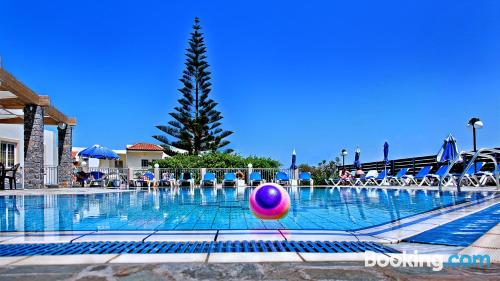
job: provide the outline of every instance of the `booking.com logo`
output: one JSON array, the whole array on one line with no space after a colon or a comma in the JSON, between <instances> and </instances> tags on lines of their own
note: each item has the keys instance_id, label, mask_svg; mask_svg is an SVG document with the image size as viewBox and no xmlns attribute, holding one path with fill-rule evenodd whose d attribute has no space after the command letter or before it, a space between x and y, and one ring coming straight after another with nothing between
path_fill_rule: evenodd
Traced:
<instances>
[{"instance_id":1,"label":"booking.com logo","mask_svg":"<svg viewBox=\"0 0 500 281\"><path fill-rule=\"evenodd\" d=\"M376 266L385 267L389 266L396 267L431 267L433 271L440 271L446 267L490 267L491 264L489 255L478 255L458 254L450 255L428 254L419 254L415 250L413 254L409 254L404 251L402 254L392 254L389 256L368 251L365 254L365 266L370 267Z\"/></svg>"}]
</instances>

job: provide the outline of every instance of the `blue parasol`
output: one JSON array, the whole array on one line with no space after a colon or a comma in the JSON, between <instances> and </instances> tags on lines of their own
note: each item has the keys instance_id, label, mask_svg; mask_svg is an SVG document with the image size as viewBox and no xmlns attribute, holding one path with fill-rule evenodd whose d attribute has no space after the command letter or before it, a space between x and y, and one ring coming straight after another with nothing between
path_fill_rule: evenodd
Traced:
<instances>
[{"instance_id":1,"label":"blue parasol","mask_svg":"<svg viewBox=\"0 0 500 281\"><path fill-rule=\"evenodd\" d=\"M296 153L294 148L292 155L292 163L290 167L290 169L295 170L297 169L296 160Z\"/></svg>"},{"instance_id":2,"label":"blue parasol","mask_svg":"<svg viewBox=\"0 0 500 281\"><path fill-rule=\"evenodd\" d=\"M105 147L103 147L99 145L94 145L92 146L87 148L79 152L78 155L84 157L102 159L107 159L111 160L116 159L120 159L120 157L113 151Z\"/></svg>"},{"instance_id":3,"label":"blue parasol","mask_svg":"<svg viewBox=\"0 0 500 281\"><path fill-rule=\"evenodd\" d=\"M361 152L359 148L357 148L355 154L354 168L355 167L357 169L361 168L360 157L360 152Z\"/></svg>"},{"instance_id":4,"label":"blue parasol","mask_svg":"<svg viewBox=\"0 0 500 281\"><path fill-rule=\"evenodd\" d=\"M437 156L437 161L442 162L450 162L454 160L458 157L459 153L455 138L450 134L447 138L445 138L444 142Z\"/></svg>"},{"instance_id":5,"label":"blue parasol","mask_svg":"<svg viewBox=\"0 0 500 281\"><path fill-rule=\"evenodd\" d=\"M389 149L389 143L388 145L387 140L384 144L384 161L385 165L388 165L389 163L388 157Z\"/></svg>"}]
</instances>

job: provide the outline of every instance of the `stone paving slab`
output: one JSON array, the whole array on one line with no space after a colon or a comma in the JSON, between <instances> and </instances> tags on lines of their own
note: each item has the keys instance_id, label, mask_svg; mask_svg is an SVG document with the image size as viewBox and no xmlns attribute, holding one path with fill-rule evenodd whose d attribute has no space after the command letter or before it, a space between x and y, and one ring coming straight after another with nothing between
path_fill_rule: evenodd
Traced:
<instances>
[{"instance_id":1,"label":"stone paving slab","mask_svg":"<svg viewBox=\"0 0 500 281\"><path fill-rule=\"evenodd\" d=\"M436 272L429 268L415 268L365 267L363 262L306 262L304 263L247 263L241 264L237 263L217 264L196 263L184 264L149 264L145 265L135 264L79 265L51 266L6 266L0 267L0 281L47 280L53 281L66 280L82 281L129 280L146 280L150 281L163 280L288 280L292 281L313 280L449 280L497 280L500 273L500 265L494 265L490 268L446 269Z\"/></svg>"}]
</instances>

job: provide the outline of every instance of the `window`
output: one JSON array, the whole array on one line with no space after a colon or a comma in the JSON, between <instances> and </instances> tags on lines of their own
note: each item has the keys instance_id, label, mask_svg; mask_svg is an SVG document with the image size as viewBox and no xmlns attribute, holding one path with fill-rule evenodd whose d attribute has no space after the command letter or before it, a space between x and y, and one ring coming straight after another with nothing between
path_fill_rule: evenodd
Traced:
<instances>
[{"instance_id":1,"label":"window","mask_svg":"<svg viewBox=\"0 0 500 281\"><path fill-rule=\"evenodd\" d=\"M16 144L8 143L1 143L0 146L0 162L5 164L8 168L15 165L15 154Z\"/></svg>"},{"instance_id":2,"label":"window","mask_svg":"<svg viewBox=\"0 0 500 281\"><path fill-rule=\"evenodd\" d=\"M123 160L115 160L114 167L117 168L123 168Z\"/></svg>"},{"instance_id":3,"label":"window","mask_svg":"<svg viewBox=\"0 0 500 281\"><path fill-rule=\"evenodd\" d=\"M141 166L144 167L148 167L149 165L149 161L146 159L141 159Z\"/></svg>"}]
</instances>

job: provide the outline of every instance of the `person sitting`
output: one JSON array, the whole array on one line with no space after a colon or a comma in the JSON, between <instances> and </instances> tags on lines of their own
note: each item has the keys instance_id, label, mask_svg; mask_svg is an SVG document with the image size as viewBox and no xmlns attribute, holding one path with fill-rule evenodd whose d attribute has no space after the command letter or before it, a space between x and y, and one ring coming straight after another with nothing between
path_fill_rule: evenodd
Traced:
<instances>
[{"instance_id":1,"label":"person sitting","mask_svg":"<svg viewBox=\"0 0 500 281\"><path fill-rule=\"evenodd\" d=\"M365 174L361 167L358 167L356 170L355 177L358 178L363 178Z\"/></svg>"},{"instance_id":2,"label":"person sitting","mask_svg":"<svg viewBox=\"0 0 500 281\"><path fill-rule=\"evenodd\" d=\"M339 178L340 176L341 181L344 185L345 184L349 182L352 176L350 172L349 173L345 167L341 170Z\"/></svg>"}]
</instances>

